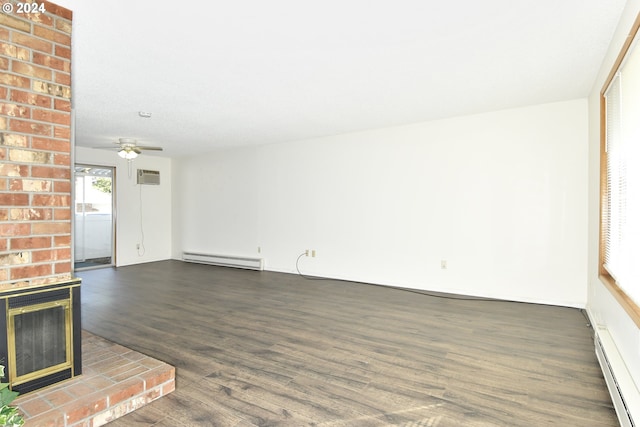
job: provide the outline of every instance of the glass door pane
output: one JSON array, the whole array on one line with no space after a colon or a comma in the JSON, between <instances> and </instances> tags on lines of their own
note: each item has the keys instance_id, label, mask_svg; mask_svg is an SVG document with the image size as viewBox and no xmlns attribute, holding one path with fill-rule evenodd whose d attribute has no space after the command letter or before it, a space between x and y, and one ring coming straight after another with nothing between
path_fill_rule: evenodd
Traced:
<instances>
[{"instance_id":1,"label":"glass door pane","mask_svg":"<svg viewBox=\"0 0 640 427\"><path fill-rule=\"evenodd\" d=\"M55 305L48 307L39 310L16 313L13 320L15 337L16 376L19 377L62 364L69 365L67 343L68 305Z\"/></svg>"},{"instance_id":2,"label":"glass door pane","mask_svg":"<svg viewBox=\"0 0 640 427\"><path fill-rule=\"evenodd\" d=\"M74 251L74 266L75 270L110 266L114 264L114 251L113 192L114 188L113 181L114 172L113 168L88 165L75 165L75 196Z\"/></svg>"}]
</instances>

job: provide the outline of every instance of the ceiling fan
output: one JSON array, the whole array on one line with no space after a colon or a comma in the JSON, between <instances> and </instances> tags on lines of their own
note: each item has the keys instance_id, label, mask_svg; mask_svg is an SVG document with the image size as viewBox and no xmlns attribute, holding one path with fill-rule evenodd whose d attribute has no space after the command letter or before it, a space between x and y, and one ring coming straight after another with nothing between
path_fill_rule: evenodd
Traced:
<instances>
[{"instance_id":1,"label":"ceiling fan","mask_svg":"<svg viewBox=\"0 0 640 427\"><path fill-rule=\"evenodd\" d=\"M152 146L139 145L135 139L131 138L119 138L118 142L113 142L118 145L118 155L122 158L129 160L135 159L143 150L157 151L161 151L164 149L162 147Z\"/></svg>"}]
</instances>

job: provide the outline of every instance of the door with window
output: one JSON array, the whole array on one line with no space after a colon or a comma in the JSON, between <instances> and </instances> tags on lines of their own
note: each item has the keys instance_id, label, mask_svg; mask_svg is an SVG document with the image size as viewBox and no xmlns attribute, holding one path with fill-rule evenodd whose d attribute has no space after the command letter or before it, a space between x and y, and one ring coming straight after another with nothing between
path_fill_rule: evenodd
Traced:
<instances>
[{"instance_id":1,"label":"door with window","mask_svg":"<svg viewBox=\"0 0 640 427\"><path fill-rule=\"evenodd\" d=\"M114 235L114 168L101 166L77 164L75 168L75 208L74 231L74 269L79 270L104 267L114 265L115 240Z\"/></svg>"}]
</instances>

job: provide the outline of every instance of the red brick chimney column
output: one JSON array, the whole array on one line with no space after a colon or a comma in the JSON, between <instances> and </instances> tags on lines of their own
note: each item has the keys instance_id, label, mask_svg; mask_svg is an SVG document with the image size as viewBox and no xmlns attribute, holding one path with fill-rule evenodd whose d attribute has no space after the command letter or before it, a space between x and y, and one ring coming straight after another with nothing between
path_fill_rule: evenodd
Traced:
<instances>
[{"instance_id":1,"label":"red brick chimney column","mask_svg":"<svg viewBox=\"0 0 640 427\"><path fill-rule=\"evenodd\" d=\"M71 46L72 12L49 2L4 1L0 13L0 290L66 281L72 277L71 240L72 190L71 137Z\"/></svg>"}]
</instances>

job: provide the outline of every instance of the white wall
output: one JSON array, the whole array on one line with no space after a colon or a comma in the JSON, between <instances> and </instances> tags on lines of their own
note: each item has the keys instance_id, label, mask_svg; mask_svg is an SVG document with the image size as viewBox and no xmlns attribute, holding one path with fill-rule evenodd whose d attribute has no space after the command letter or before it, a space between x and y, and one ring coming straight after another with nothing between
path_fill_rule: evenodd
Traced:
<instances>
[{"instance_id":1,"label":"white wall","mask_svg":"<svg viewBox=\"0 0 640 427\"><path fill-rule=\"evenodd\" d=\"M120 158L115 151L110 151L75 147L75 162L80 163L116 167L115 187L116 203L116 265L119 266L167 259L171 257L171 212L172 180L171 159L147 155L141 155L133 161L130 176L127 161ZM161 171L161 185L136 185L136 172L137 168ZM137 251L136 244L144 242L144 250ZM141 235L144 231L144 241Z\"/></svg>"},{"instance_id":2,"label":"white wall","mask_svg":"<svg viewBox=\"0 0 640 427\"><path fill-rule=\"evenodd\" d=\"M399 286L571 306L586 305L587 238L587 100L576 100L296 142L220 151L204 156L174 160L174 257L179 258L183 249L256 256L260 246L268 270L294 272L296 257L306 249L316 249L317 258L302 258L300 268L307 274ZM440 269L443 258L449 269Z\"/></svg>"},{"instance_id":3,"label":"white wall","mask_svg":"<svg viewBox=\"0 0 640 427\"><path fill-rule=\"evenodd\" d=\"M607 329L623 359L632 379L635 383L636 387L640 386L640 329L634 323L603 284L598 277L599 224L600 128L599 94L612 67L632 26L633 22L640 11L640 0L629 0L622 17L589 99L589 226L588 311L596 326Z\"/></svg>"}]
</instances>

